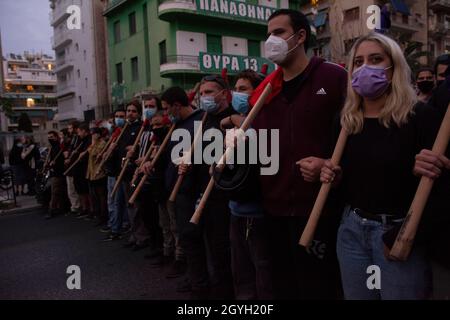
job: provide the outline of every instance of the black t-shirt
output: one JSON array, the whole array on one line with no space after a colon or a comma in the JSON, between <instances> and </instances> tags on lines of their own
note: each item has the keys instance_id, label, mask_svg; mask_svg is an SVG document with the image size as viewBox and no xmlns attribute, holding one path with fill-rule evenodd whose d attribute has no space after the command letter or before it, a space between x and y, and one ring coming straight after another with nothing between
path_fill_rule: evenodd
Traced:
<instances>
[{"instance_id":1,"label":"black t-shirt","mask_svg":"<svg viewBox=\"0 0 450 320\"><path fill-rule=\"evenodd\" d=\"M282 94L286 97L288 101L292 101L298 94L303 82L305 78L305 76L304 72L302 72L294 78L288 81L283 81L282 92Z\"/></svg>"},{"instance_id":2,"label":"black t-shirt","mask_svg":"<svg viewBox=\"0 0 450 320\"><path fill-rule=\"evenodd\" d=\"M386 129L377 119L369 118L364 118L364 127L360 133L351 135L348 138L341 162L343 177L339 189L340 196L345 203L374 214L388 214L405 216L416 191L419 180L413 173L415 157L423 148L431 149L437 130L437 116L430 108L416 107L408 122L400 127L393 125Z\"/></svg>"}]
</instances>

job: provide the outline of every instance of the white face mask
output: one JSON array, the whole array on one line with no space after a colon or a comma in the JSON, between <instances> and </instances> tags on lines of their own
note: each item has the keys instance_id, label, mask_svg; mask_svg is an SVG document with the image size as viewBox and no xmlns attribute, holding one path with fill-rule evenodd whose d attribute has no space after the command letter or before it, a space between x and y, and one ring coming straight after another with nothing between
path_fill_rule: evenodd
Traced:
<instances>
[{"instance_id":1,"label":"white face mask","mask_svg":"<svg viewBox=\"0 0 450 320\"><path fill-rule=\"evenodd\" d=\"M288 47L288 41L297 33L295 33L286 40L280 37L272 35L271 34L265 43L265 54L268 59L277 64L282 63L286 58L289 53L298 47L298 45L289 50Z\"/></svg>"}]
</instances>

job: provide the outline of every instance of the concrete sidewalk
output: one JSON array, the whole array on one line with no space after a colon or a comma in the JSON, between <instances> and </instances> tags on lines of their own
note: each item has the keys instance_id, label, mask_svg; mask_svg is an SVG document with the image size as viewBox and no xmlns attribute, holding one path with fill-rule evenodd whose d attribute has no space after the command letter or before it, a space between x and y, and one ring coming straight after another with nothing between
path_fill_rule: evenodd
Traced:
<instances>
[{"instance_id":1,"label":"concrete sidewalk","mask_svg":"<svg viewBox=\"0 0 450 320\"><path fill-rule=\"evenodd\" d=\"M0 216L8 215L13 214L20 214L30 212L40 211L43 207L37 201L35 196L16 196L16 206L13 200L6 201L0 203Z\"/></svg>"}]
</instances>

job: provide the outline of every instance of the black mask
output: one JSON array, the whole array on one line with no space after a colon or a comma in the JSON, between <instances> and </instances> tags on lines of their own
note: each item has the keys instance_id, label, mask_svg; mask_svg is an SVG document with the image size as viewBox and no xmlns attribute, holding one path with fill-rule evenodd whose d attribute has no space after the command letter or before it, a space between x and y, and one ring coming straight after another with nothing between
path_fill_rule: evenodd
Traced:
<instances>
[{"instance_id":1,"label":"black mask","mask_svg":"<svg viewBox=\"0 0 450 320\"><path fill-rule=\"evenodd\" d=\"M58 141L54 139L48 139L48 142L52 145L57 145L58 143Z\"/></svg>"},{"instance_id":2,"label":"black mask","mask_svg":"<svg viewBox=\"0 0 450 320\"><path fill-rule=\"evenodd\" d=\"M425 94L431 93L430 92L433 90L434 86L434 82L432 81L427 81L429 80L425 81L417 82L417 86L420 91Z\"/></svg>"}]
</instances>

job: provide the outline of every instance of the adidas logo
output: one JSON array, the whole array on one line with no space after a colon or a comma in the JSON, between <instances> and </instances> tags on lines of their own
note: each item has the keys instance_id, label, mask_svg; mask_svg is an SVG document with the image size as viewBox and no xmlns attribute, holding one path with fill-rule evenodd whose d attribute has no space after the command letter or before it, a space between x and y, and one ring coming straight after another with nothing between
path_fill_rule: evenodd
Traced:
<instances>
[{"instance_id":1,"label":"adidas logo","mask_svg":"<svg viewBox=\"0 0 450 320\"><path fill-rule=\"evenodd\" d=\"M315 93L318 95L326 95L327 94L324 88L322 88Z\"/></svg>"}]
</instances>

